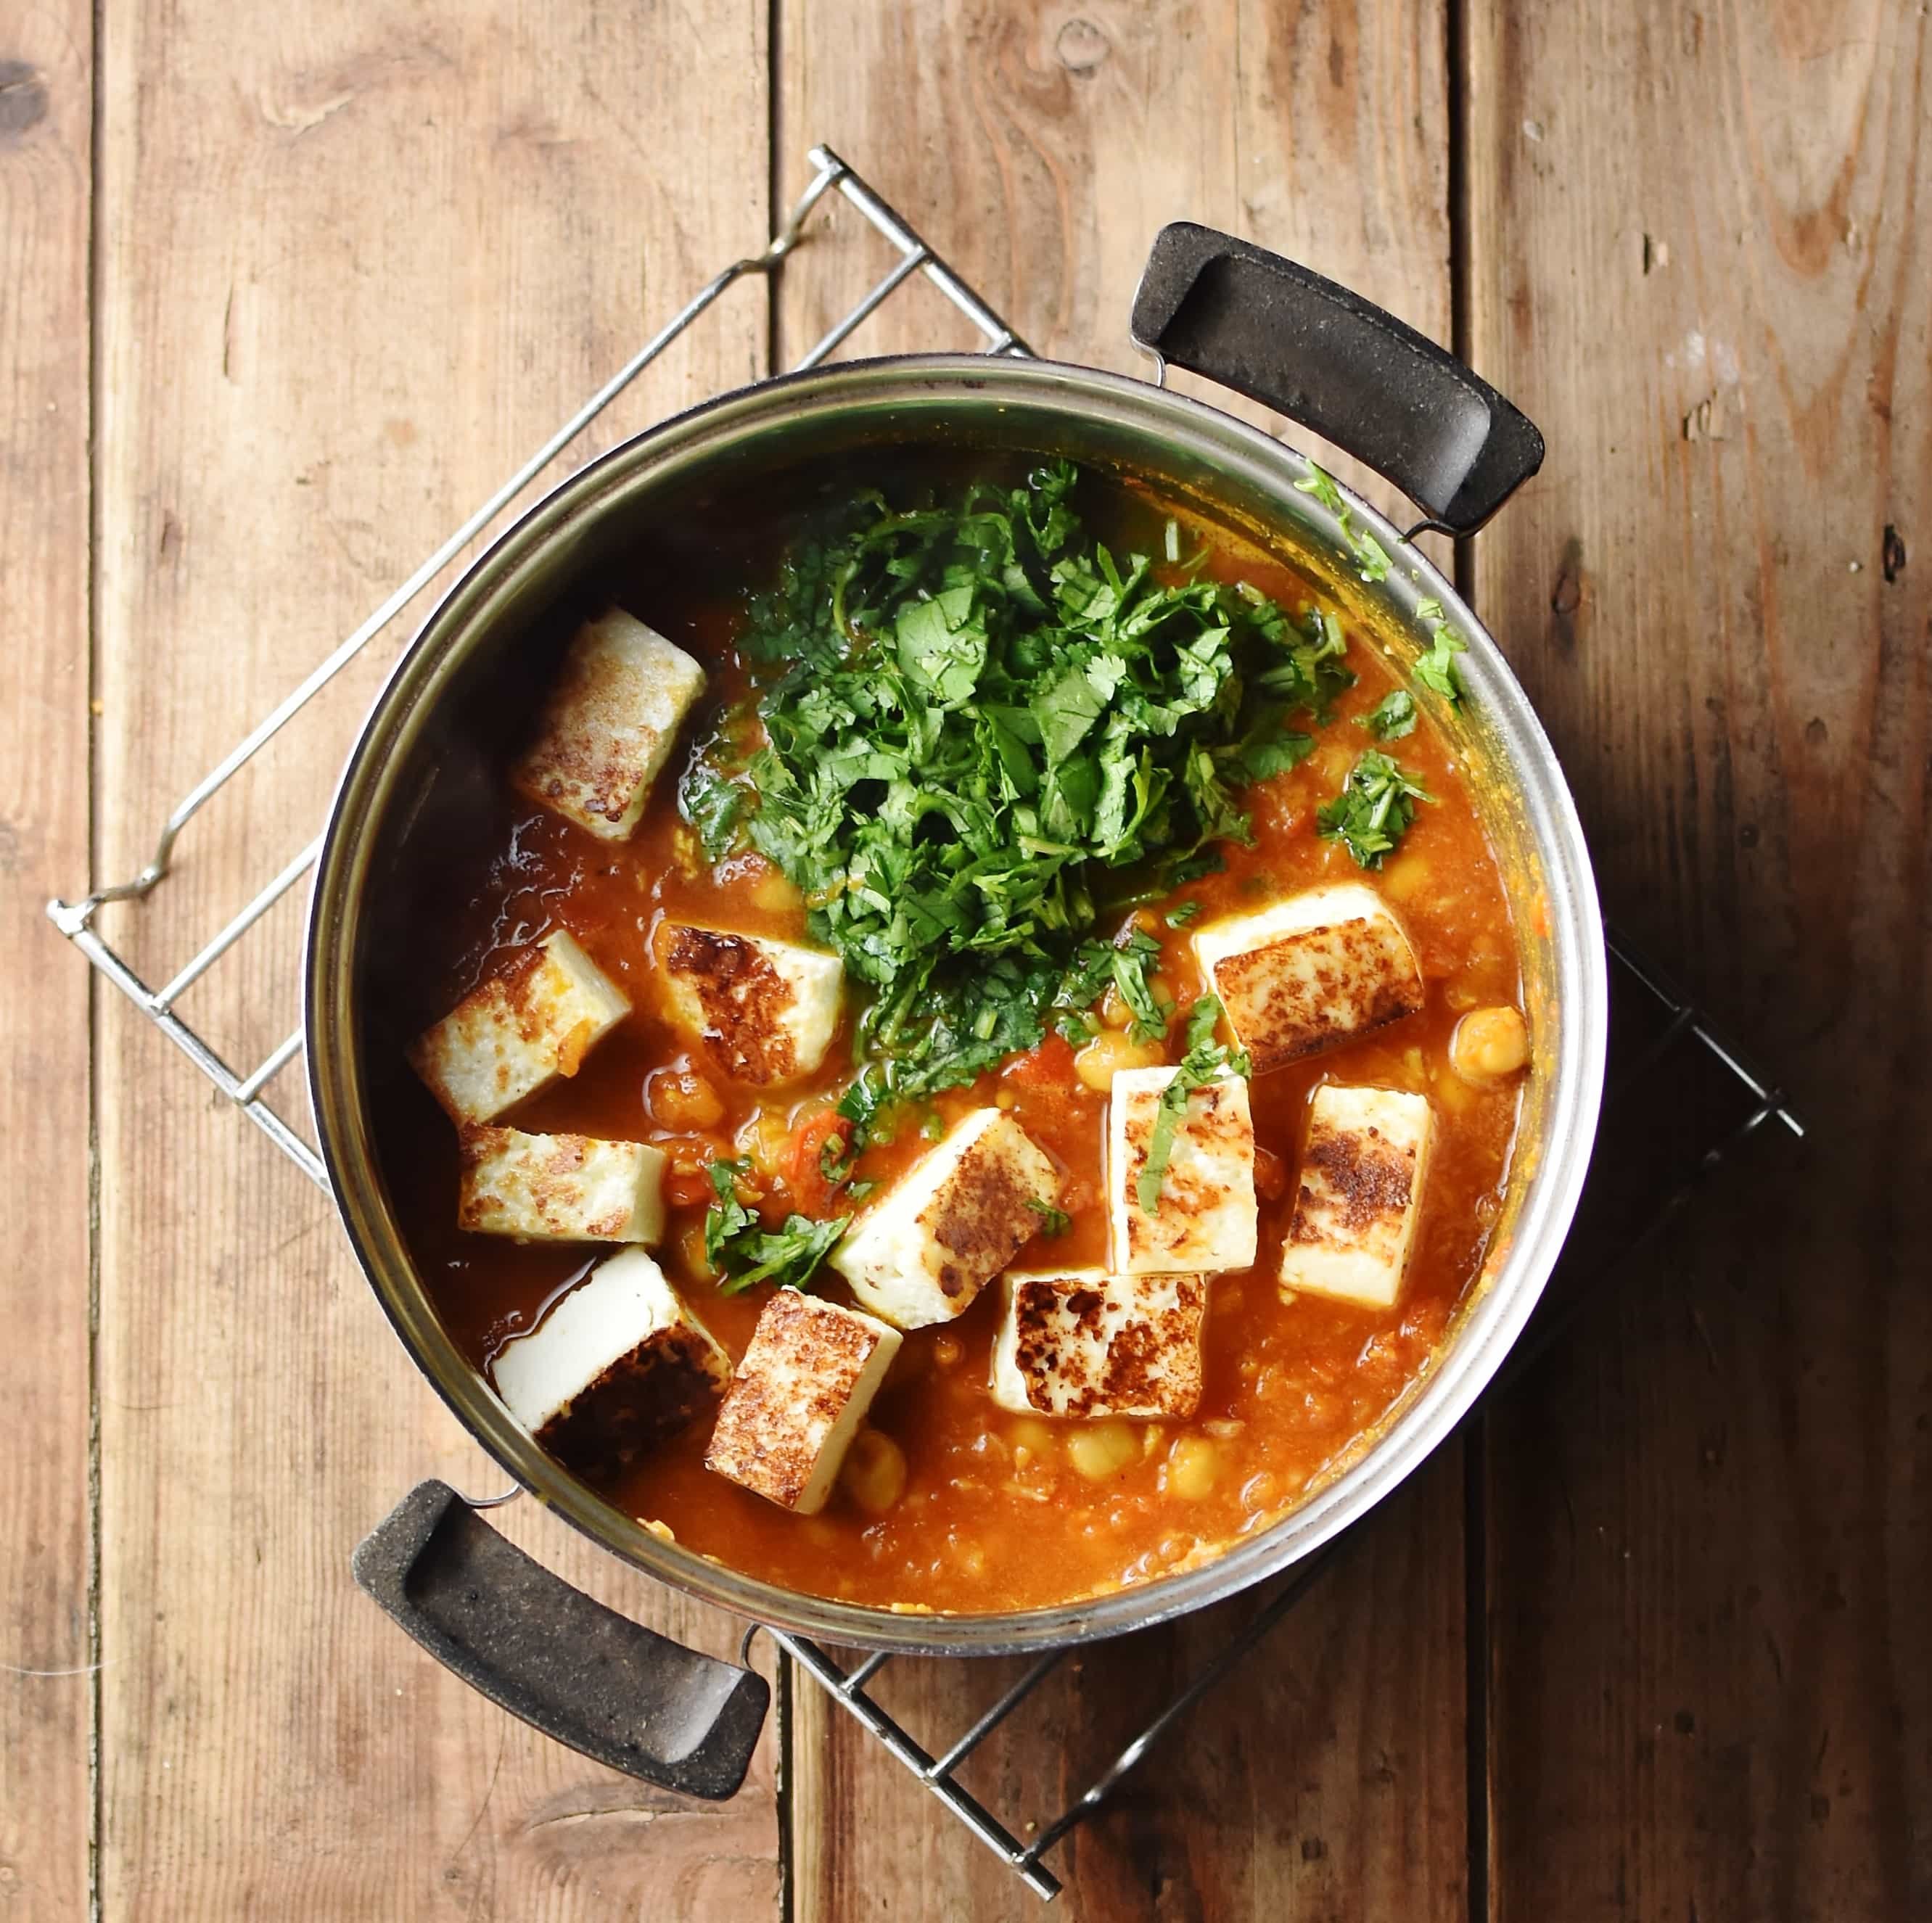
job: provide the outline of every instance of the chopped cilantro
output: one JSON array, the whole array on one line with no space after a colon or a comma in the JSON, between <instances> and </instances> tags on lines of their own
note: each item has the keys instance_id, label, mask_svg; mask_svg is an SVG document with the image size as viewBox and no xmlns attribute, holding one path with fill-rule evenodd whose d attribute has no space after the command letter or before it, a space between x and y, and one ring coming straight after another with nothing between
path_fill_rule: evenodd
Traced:
<instances>
[{"instance_id":1,"label":"chopped cilantro","mask_svg":"<svg viewBox=\"0 0 1932 1923\"><path fill-rule=\"evenodd\" d=\"M1015 488L975 483L947 501L902 508L867 494L824 538L800 543L787 557L776 589L752 599L739 652L752 668L754 692L698 752L680 787L680 804L712 860L749 847L776 865L807 897L811 934L838 953L850 979L872 992L857 1023L858 1073L839 1105L862 1147L888 1104L956 1086L1042 1040L1050 1021L1072 1037L1080 1011L1114 987L1143 1037L1165 1033L1166 1016L1148 986L1151 939L1108 945L1095 934L1106 917L1219 868L1222 844L1252 841L1244 788L1297 765L1313 745L1294 719L1324 720L1352 680L1340 623L1312 607L1297 618L1250 586L1203 579L1199 556L1186 580L1156 579L1150 556L1114 552L1085 530L1075 503L1079 470L1064 461L1042 466ZM1169 524L1165 556L1179 561L1180 529Z\"/></svg>"},{"instance_id":2,"label":"chopped cilantro","mask_svg":"<svg viewBox=\"0 0 1932 1923\"><path fill-rule=\"evenodd\" d=\"M1467 651L1466 641L1448 624L1440 600L1430 596L1418 602L1416 615L1430 629L1432 647L1417 661L1414 671L1416 680L1453 704L1460 701L1466 691L1454 656Z\"/></svg>"},{"instance_id":3,"label":"chopped cilantro","mask_svg":"<svg viewBox=\"0 0 1932 1923\"><path fill-rule=\"evenodd\" d=\"M1341 535L1357 556L1360 578L1364 582L1378 583L1388 578L1391 565L1387 551L1374 535L1354 527L1348 506L1334 478L1311 462L1310 477L1294 484L1297 490L1312 495L1336 517Z\"/></svg>"},{"instance_id":4,"label":"chopped cilantro","mask_svg":"<svg viewBox=\"0 0 1932 1923\"><path fill-rule=\"evenodd\" d=\"M1406 689L1396 689L1387 694L1372 711L1362 718L1362 724L1378 740L1388 741L1403 738L1413 731L1417 722L1418 712L1414 697Z\"/></svg>"},{"instance_id":5,"label":"chopped cilantro","mask_svg":"<svg viewBox=\"0 0 1932 1923\"><path fill-rule=\"evenodd\" d=\"M1071 1216L1066 1212L1039 1198L1028 1198L1027 1206L1042 1217L1040 1233L1048 1238L1055 1237L1064 1233L1071 1226Z\"/></svg>"},{"instance_id":6,"label":"chopped cilantro","mask_svg":"<svg viewBox=\"0 0 1932 1923\"><path fill-rule=\"evenodd\" d=\"M843 1234L850 1217L844 1215L821 1222L794 1213L778 1231L765 1230L757 1214L738 1199L737 1181L748 1172L748 1164L741 1161L713 1161L708 1170L717 1201L707 1210L704 1232L706 1256L720 1275L720 1292L733 1294L763 1281L802 1289Z\"/></svg>"},{"instance_id":7,"label":"chopped cilantro","mask_svg":"<svg viewBox=\"0 0 1932 1923\"><path fill-rule=\"evenodd\" d=\"M1187 1048L1181 1062L1162 1093L1144 1162L1136 1181L1136 1199L1142 1212L1151 1216L1158 1211L1162 1187L1190 1094L1226 1072L1244 1077L1250 1072L1251 1061L1245 1052L1232 1053L1214 1039L1222 1011L1218 998L1204 994L1194 1003L1190 1013L1186 1034Z\"/></svg>"},{"instance_id":8,"label":"chopped cilantro","mask_svg":"<svg viewBox=\"0 0 1932 1923\"><path fill-rule=\"evenodd\" d=\"M1358 866L1376 869L1412 820L1414 801L1434 799L1393 758L1372 749L1364 751L1350 771L1341 793L1318 810L1318 827L1322 839L1343 841Z\"/></svg>"},{"instance_id":9,"label":"chopped cilantro","mask_svg":"<svg viewBox=\"0 0 1932 1923\"><path fill-rule=\"evenodd\" d=\"M1171 928L1179 929L1185 927L1198 917L1202 910L1199 902L1191 898L1178 903L1163 918L1166 926Z\"/></svg>"},{"instance_id":10,"label":"chopped cilantro","mask_svg":"<svg viewBox=\"0 0 1932 1923\"><path fill-rule=\"evenodd\" d=\"M1332 513L1346 520L1348 510L1335 482L1322 469L1311 461L1310 476L1294 484L1296 490L1311 494Z\"/></svg>"}]
</instances>

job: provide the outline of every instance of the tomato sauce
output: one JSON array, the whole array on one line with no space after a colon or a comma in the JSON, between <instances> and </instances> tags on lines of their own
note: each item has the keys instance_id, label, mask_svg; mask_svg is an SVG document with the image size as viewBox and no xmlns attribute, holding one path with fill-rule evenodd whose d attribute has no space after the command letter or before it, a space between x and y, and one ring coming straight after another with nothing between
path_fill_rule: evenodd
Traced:
<instances>
[{"instance_id":1,"label":"tomato sauce","mask_svg":"<svg viewBox=\"0 0 1932 1923\"><path fill-rule=\"evenodd\" d=\"M910 1331L868 1419L904 1453L904 1491L880 1514L842 1486L818 1516L794 1516L704 1468L709 1422L700 1420L602 1492L624 1510L730 1566L794 1589L874 1606L973 1612L1055 1604L1150 1577L1201 1558L1275 1520L1394 1404L1428 1363L1481 1261L1499 1201L1517 1114L1518 1084L1467 1082L1449 1065L1449 1038L1462 1012L1520 998L1516 945L1496 867L1454 754L1426 718L1394 750L1434 796L1378 873L1316 835L1315 815L1370 738L1356 723L1396 682L1366 637L1351 630L1348 662L1360 678L1301 766L1248 789L1255 845L1227 848L1226 869L1138 912L1163 949L1160 969L1179 1004L1167 1059L1178 1060L1186 1007L1202 989L1186 939L1165 916L1180 901L1200 904L1193 926L1324 882L1364 880L1393 905L1411 934L1428 988L1422 1012L1252 1083L1262 1203L1258 1266L1210 1281L1203 1400L1188 1422L1056 1424L998 1409L987 1386L1001 1292L994 1284L952 1324ZM706 1276L701 1248L707 1162L750 1152L765 1214L824 1213L831 1198L818 1168L827 1108L850 1073L850 1014L815 1078L771 1095L735 1084L662 1019L652 980L652 931L664 916L806 940L804 907L784 879L754 855L707 868L676 809L675 756L631 842L605 844L515 796L500 774L528 704L527 664L507 669L496 779L476 778L460 824L406 842L388 883L394 934L369 990L381 1006L371 1052L380 1159L406 1238L453 1340L479 1369L608 1250L520 1244L457 1231L454 1131L400 1063L402 1045L521 945L568 928L632 999L635 1012L565 1080L506 1117L521 1128L658 1142L673 1159L668 1225L658 1257L692 1309L735 1356L743 1353L768 1287L727 1296ZM1415 1245L1398 1306L1381 1313L1304 1295L1284 1301L1274 1282L1311 1090L1325 1079L1412 1089L1430 1096L1436 1127ZM712 684L694 720L698 738L747 684L733 650L747 586L768 582L782 548L838 479L826 475L790 491L784 514L730 517L700 556L639 548L609 584L620 602L707 664ZM1007 1108L1064 1171L1068 1228L1032 1243L1018 1265L1033 1270L1106 1262L1102 1149L1105 1100L1078 1078L1072 1049L1058 1038L932 1104L942 1122L991 1102ZM1228 530L1091 476L1081 505L1101 536L1160 550L1160 524L1171 511L1216 552L1214 569L1294 606L1322 598L1299 574ZM915 1114L860 1157L858 1177L888 1183L928 1144ZM700 1126L676 1100L680 1075L701 1077L718 1102ZM844 1284L827 1269L817 1286L845 1302Z\"/></svg>"}]
</instances>

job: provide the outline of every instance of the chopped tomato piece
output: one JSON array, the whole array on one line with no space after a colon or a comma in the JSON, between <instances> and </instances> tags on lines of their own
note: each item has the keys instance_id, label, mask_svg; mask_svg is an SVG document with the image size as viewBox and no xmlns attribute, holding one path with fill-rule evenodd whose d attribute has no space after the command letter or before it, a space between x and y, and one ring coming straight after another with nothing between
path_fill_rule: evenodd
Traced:
<instances>
[{"instance_id":1,"label":"chopped tomato piece","mask_svg":"<svg viewBox=\"0 0 1932 1923\"><path fill-rule=\"evenodd\" d=\"M1066 1088L1072 1083L1074 1053L1072 1046L1058 1032L1050 1033L1036 1048L1016 1058L1003 1071L1004 1078L1024 1086Z\"/></svg>"},{"instance_id":2,"label":"chopped tomato piece","mask_svg":"<svg viewBox=\"0 0 1932 1923\"><path fill-rule=\"evenodd\" d=\"M665 1203L670 1207L685 1207L716 1200L716 1193L706 1171L688 1169L673 1166L667 1169L663 1184Z\"/></svg>"},{"instance_id":3,"label":"chopped tomato piece","mask_svg":"<svg viewBox=\"0 0 1932 1923\"><path fill-rule=\"evenodd\" d=\"M829 1106L808 1115L794 1131L787 1160L788 1182L795 1206L804 1214L821 1219L830 1213L844 1178L834 1180L825 1172L827 1162L837 1165L844 1162L850 1148L850 1124Z\"/></svg>"}]
</instances>

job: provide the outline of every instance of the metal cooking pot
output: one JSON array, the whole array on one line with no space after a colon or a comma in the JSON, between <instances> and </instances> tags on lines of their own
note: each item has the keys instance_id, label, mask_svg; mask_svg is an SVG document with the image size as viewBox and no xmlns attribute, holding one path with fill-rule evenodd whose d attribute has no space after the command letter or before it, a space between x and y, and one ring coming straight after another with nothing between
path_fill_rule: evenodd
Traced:
<instances>
[{"instance_id":1,"label":"metal cooking pot","mask_svg":"<svg viewBox=\"0 0 1932 1923\"><path fill-rule=\"evenodd\" d=\"M1586 848L1562 775L1526 699L1480 623L1412 541L1354 495L1313 491L1309 462L1263 432L1156 384L1034 358L944 355L861 362L757 384L677 416L591 463L530 512L474 565L430 618L380 697L344 774L317 871L308 942L305 1016L314 1109L337 1202L359 1260L407 1349L465 1427L520 1485L617 1556L652 1576L739 1615L847 1646L961 1654L1014 1652L1107 1636L1177 1616L1284 1569L1363 1516L1449 1435L1508 1354L1556 1262L1582 1186L1599 1108L1606 1029L1606 964ZM1498 860L1520 938L1534 1053L1504 1206L1487 1256L1432 1363L1389 1417L1290 1514L1202 1566L1068 1606L980 1616L902 1616L800 1594L717 1565L646 1532L539 1450L447 1335L403 1240L373 1151L364 1000L372 896L398 836L443 776L435 730L630 530L753 476L850 446L926 442L1051 452L1144 476L1294 556L1400 663L1430 645L1419 604L1433 599L1466 641L1467 701L1444 716ZM1135 304L1135 338L1157 358L1208 374L1344 444L1426 508L1425 527L1469 532L1540 462L1536 430L1465 368L1390 317L1299 267L1198 226L1177 226L1160 236ZM413 1494L357 1552L358 1577L418 1636L489 1694L560 1738L632 1773L713 1796L736 1787L765 1708L763 1681L626 1624L527 1561L439 1484Z\"/></svg>"}]
</instances>

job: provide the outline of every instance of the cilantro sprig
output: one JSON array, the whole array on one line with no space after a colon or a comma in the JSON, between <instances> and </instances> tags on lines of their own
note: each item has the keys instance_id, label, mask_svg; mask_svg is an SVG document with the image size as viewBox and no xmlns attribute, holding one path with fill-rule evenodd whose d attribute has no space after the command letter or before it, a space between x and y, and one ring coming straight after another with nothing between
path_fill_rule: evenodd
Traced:
<instances>
[{"instance_id":1,"label":"cilantro sprig","mask_svg":"<svg viewBox=\"0 0 1932 1923\"><path fill-rule=\"evenodd\" d=\"M764 1281L802 1290L844 1233L850 1217L843 1215L821 1222L794 1213L778 1230L766 1230L756 1212L738 1199L738 1181L749 1173L748 1163L741 1160L712 1162L707 1170L717 1198L707 1210L704 1230L706 1258L720 1275L719 1292L734 1294Z\"/></svg>"},{"instance_id":2,"label":"cilantro sprig","mask_svg":"<svg viewBox=\"0 0 1932 1923\"><path fill-rule=\"evenodd\" d=\"M1361 718L1361 724L1378 740L1384 742L1402 738L1413 732L1418 721L1418 709L1414 697L1406 689L1391 690L1372 710Z\"/></svg>"},{"instance_id":3,"label":"cilantro sprig","mask_svg":"<svg viewBox=\"0 0 1932 1923\"><path fill-rule=\"evenodd\" d=\"M1390 570L1390 556L1376 536L1366 530L1355 528L1349 508L1336 482L1325 471L1311 461L1309 476L1293 484L1296 490L1312 496L1335 517L1342 537L1355 554L1360 579L1367 583L1378 583L1387 579Z\"/></svg>"},{"instance_id":4,"label":"cilantro sprig","mask_svg":"<svg viewBox=\"0 0 1932 1923\"><path fill-rule=\"evenodd\" d=\"M1394 758L1376 749L1365 750L1351 770L1340 793L1317 810L1318 830L1323 840L1342 840L1359 866L1377 869L1412 821L1414 802L1434 799Z\"/></svg>"},{"instance_id":5,"label":"cilantro sprig","mask_svg":"<svg viewBox=\"0 0 1932 1923\"><path fill-rule=\"evenodd\" d=\"M748 845L776 865L807 896L810 930L873 994L857 1025L860 1072L840 1106L862 1146L886 1105L958 1084L1073 1020L1111 985L1144 1036L1165 1032L1166 1017L1148 988L1147 949L1098 939L1105 918L1215 870L1224 844L1253 839L1244 790L1298 764L1313 746L1300 718L1322 722L1353 680L1339 622L1316 608L1293 614L1251 586L1204 578L1204 554L1181 566L1178 528L1165 542L1168 564L1112 550L1086 530L1076 504L1078 470L1064 461L1040 468L1016 488L975 483L952 500L905 508L868 494L829 537L795 548L773 592L754 598L739 650L754 672L754 710L728 716L685 773L680 800L713 860Z\"/></svg>"},{"instance_id":6,"label":"cilantro sprig","mask_svg":"<svg viewBox=\"0 0 1932 1923\"><path fill-rule=\"evenodd\" d=\"M1216 1042L1214 1034L1222 1012L1219 998L1204 994L1193 1004L1188 1020L1186 1054L1161 1094L1144 1163L1136 1180L1136 1200L1142 1213L1152 1216L1158 1212L1162 1188L1191 1094L1227 1073L1243 1077L1250 1073L1251 1060L1246 1052L1232 1052Z\"/></svg>"},{"instance_id":7,"label":"cilantro sprig","mask_svg":"<svg viewBox=\"0 0 1932 1923\"><path fill-rule=\"evenodd\" d=\"M1467 651L1467 643L1448 622L1441 601L1432 597L1418 602L1416 614L1428 628L1432 640L1430 650L1417 661L1413 671L1416 680L1454 704L1460 701L1466 691L1455 657Z\"/></svg>"}]
</instances>

